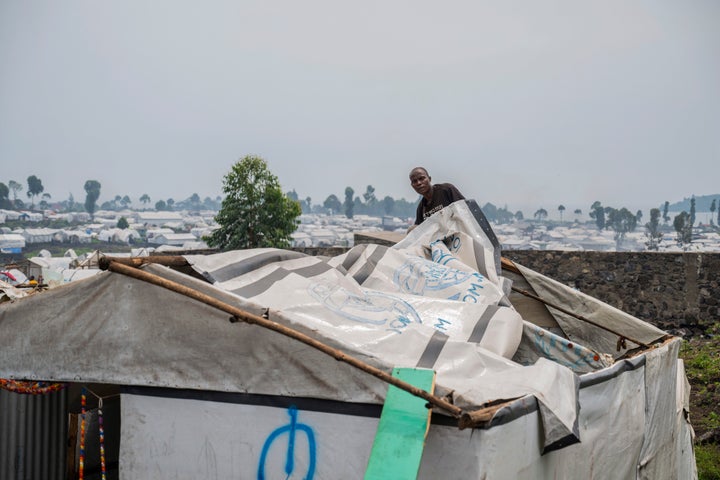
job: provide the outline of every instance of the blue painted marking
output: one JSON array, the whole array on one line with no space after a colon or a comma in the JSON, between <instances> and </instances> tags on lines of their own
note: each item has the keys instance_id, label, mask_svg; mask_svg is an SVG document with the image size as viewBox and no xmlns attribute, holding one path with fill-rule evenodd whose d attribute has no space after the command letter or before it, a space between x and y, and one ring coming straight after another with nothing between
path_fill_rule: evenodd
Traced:
<instances>
[{"instance_id":1,"label":"blue painted marking","mask_svg":"<svg viewBox=\"0 0 720 480\"><path fill-rule=\"evenodd\" d=\"M485 286L471 282L471 286L466 295L463 297L463 301L466 302L477 303L477 298L479 295L478 289L483 289ZM480 282L482 282L483 278L481 274L476 274Z\"/></svg>"},{"instance_id":2,"label":"blue painted marking","mask_svg":"<svg viewBox=\"0 0 720 480\"><path fill-rule=\"evenodd\" d=\"M438 317L438 323L437 323L433 326L438 330L446 331L446 325L450 325L452 321L445 320L441 318Z\"/></svg>"},{"instance_id":3,"label":"blue painted marking","mask_svg":"<svg viewBox=\"0 0 720 480\"><path fill-rule=\"evenodd\" d=\"M362 291L362 295L358 295L340 286L321 283L313 283L308 288L309 294L319 301L324 307L343 317L356 322L377 325L385 325L392 321L399 322L405 326L409 323L422 323L420 316L414 308L407 302L399 297L382 292L369 290Z\"/></svg>"},{"instance_id":4,"label":"blue painted marking","mask_svg":"<svg viewBox=\"0 0 720 480\"><path fill-rule=\"evenodd\" d=\"M297 431L303 432L306 436L308 441L308 449L309 463L307 472L303 478L306 480L312 480L314 476L316 457L316 444L312 428L305 424L297 423L297 407L293 405L288 408L288 413L290 417L290 423L275 430L269 435L264 444L261 453L258 470L258 480L265 480L265 466L268 452L272 444L282 434L287 433L289 437L288 442L288 446L284 468L288 479L294 471L295 449L295 439Z\"/></svg>"},{"instance_id":5,"label":"blue painted marking","mask_svg":"<svg viewBox=\"0 0 720 480\"><path fill-rule=\"evenodd\" d=\"M587 365L595 368L602 364L594 359L595 354L591 351L583 348L576 344L572 347L572 351L569 352L570 348L567 341L547 332L538 329L534 331L534 342L539 351L547 358L567 367L572 369ZM576 359L568 358L562 358L554 353L564 354L571 357L571 353L575 354Z\"/></svg>"}]
</instances>

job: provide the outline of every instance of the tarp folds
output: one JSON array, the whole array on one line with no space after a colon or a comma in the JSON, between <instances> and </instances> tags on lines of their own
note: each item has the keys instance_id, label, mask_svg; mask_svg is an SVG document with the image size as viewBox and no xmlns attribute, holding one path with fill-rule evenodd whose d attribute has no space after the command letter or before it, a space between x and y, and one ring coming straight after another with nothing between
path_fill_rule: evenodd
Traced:
<instances>
[{"instance_id":1,"label":"tarp folds","mask_svg":"<svg viewBox=\"0 0 720 480\"><path fill-rule=\"evenodd\" d=\"M311 397L365 403L380 403L387 388L386 384L314 349L277 333L245 323L231 323L227 314L179 294L120 274L104 272L92 278L75 282L4 306L0 310L0 377L164 387L187 389ZM154 273L166 272L171 276L183 276L186 284L213 289L222 297L228 295L205 283L158 266L153 266ZM360 358L378 367L385 366L357 353ZM329 345L339 347L328 338Z\"/></svg>"},{"instance_id":2,"label":"tarp folds","mask_svg":"<svg viewBox=\"0 0 720 480\"><path fill-rule=\"evenodd\" d=\"M328 259L265 249L248 250L208 256L185 256L192 267L216 286L273 311L291 326L308 328L321 337L330 338L350 349L375 358L390 365L422 367L436 369L438 390L452 391L456 406L472 409L491 401L534 395L538 400L545 433L545 446L577 441L577 380L572 371L539 355L533 358L534 364L524 367L509 360L516 353L523 334L524 322L506 298L510 283L498 273L494 246L464 202L457 202L415 229L412 236L392 248L376 245L359 245L342 255Z\"/></svg>"},{"instance_id":3,"label":"tarp folds","mask_svg":"<svg viewBox=\"0 0 720 480\"><path fill-rule=\"evenodd\" d=\"M617 336L535 301L512 304L511 280L500 270L498 247L466 202L457 202L425 221L394 248L362 244L333 259L274 249L258 249L185 257L209 283L159 265L145 266L146 271L183 284L257 315L262 315L388 372L394 367L421 367L437 371L435 394L448 397L466 412L500 400L519 399L513 404L533 404L532 419L517 434L534 437L527 453L528 465L536 466L538 452L550 452L578 442L600 442L605 434L625 427L605 424L617 418L634 422L629 441L635 458L623 457L628 470L638 467L647 478L665 468L687 471L688 461L660 459L671 449L681 451L685 444L667 439L688 432L677 395L676 347L657 348L648 363L612 360L625 352L616 352ZM232 322L228 315L183 295L116 273L104 273L0 306L0 377L160 387L381 404L388 389L383 382L308 346L260 326ZM519 265L522 281L540 297L650 344L664 337L665 333L583 294ZM581 422L580 403L585 412L602 412L609 420ZM490 425L488 437L505 438L504 422ZM607 412L608 397L618 408L617 416ZM670 409L672 418L659 420ZM553 463L554 453L542 457ZM674 394L661 400L664 391Z\"/></svg>"},{"instance_id":4,"label":"tarp folds","mask_svg":"<svg viewBox=\"0 0 720 480\"><path fill-rule=\"evenodd\" d=\"M667 333L597 299L521 265L515 264L536 294L551 305L557 305L578 315L638 341L649 345L666 337ZM568 338L575 342L579 342L596 351L611 354L616 358L623 356L628 350L640 346L628 341L625 347L618 348L618 335L583 321L579 321L578 318L551 307L547 307Z\"/></svg>"}]
</instances>

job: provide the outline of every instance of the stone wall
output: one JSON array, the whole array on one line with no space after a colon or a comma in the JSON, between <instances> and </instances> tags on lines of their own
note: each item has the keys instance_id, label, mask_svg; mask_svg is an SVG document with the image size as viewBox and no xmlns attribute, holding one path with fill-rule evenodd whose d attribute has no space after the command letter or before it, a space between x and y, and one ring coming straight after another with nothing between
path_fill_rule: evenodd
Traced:
<instances>
[{"instance_id":1,"label":"stone wall","mask_svg":"<svg viewBox=\"0 0 720 480\"><path fill-rule=\"evenodd\" d=\"M551 251L504 251L503 256L601 300L617 308L668 331L683 335L701 335L706 328L720 320L720 253L662 253L640 252L573 252Z\"/></svg>"}]
</instances>

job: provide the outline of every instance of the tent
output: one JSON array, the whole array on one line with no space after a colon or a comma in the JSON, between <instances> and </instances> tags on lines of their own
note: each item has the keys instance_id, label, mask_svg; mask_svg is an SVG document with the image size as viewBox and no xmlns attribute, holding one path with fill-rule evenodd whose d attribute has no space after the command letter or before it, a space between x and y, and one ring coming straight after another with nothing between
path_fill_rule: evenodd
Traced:
<instances>
[{"instance_id":1,"label":"tent","mask_svg":"<svg viewBox=\"0 0 720 480\"><path fill-rule=\"evenodd\" d=\"M314 257L288 250L258 249L172 258L160 266L155 258L114 260L102 274L0 306L0 377L111 387L120 400L117 423L105 423L105 431L120 438L116 455L120 478L287 478L293 474L311 478L361 478L368 463L388 387L388 376L394 367L415 367L436 371L434 391L427 393L433 413L417 478L648 478L696 478L688 411L688 386L678 354L680 339L523 266L502 261L497 241L475 202L455 202L422 224L395 246L359 245L336 257Z\"/></svg>"}]
</instances>

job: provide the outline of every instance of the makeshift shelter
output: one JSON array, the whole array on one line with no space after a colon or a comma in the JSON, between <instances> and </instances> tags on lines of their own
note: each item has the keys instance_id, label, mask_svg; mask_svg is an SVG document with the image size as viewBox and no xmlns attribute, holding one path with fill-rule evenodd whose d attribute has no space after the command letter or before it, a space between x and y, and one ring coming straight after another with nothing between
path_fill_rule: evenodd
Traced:
<instances>
[{"instance_id":1,"label":"makeshift shelter","mask_svg":"<svg viewBox=\"0 0 720 480\"><path fill-rule=\"evenodd\" d=\"M414 391L434 408L417 479L544 478L696 478L688 411L688 386L678 354L680 339L525 267L502 261L496 240L475 202L456 202L422 224L394 247L362 244L337 257L313 257L287 250L259 249L168 258L108 259L100 275L0 306L0 378L38 380L101 387L120 399L117 422L104 422L107 437L120 439L116 455L120 478L287 478L293 474L311 478L361 478L370 457L388 384L408 388L390 375L394 367L432 369L436 374L434 391ZM77 399L70 399L68 408L78 413ZM10 461L27 461L0 451Z\"/></svg>"},{"instance_id":2,"label":"makeshift shelter","mask_svg":"<svg viewBox=\"0 0 720 480\"><path fill-rule=\"evenodd\" d=\"M26 244L25 239L22 235L9 233L7 234L0 234L0 252L5 253L21 253Z\"/></svg>"}]
</instances>

